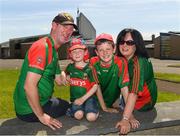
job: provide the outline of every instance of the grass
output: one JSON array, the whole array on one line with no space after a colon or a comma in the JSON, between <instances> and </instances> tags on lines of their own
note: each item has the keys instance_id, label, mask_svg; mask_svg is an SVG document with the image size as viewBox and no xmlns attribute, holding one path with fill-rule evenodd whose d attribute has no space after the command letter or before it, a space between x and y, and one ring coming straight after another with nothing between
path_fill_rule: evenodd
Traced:
<instances>
[{"instance_id":1,"label":"grass","mask_svg":"<svg viewBox=\"0 0 180 136\"><path fill-rule=\"evenodd\" d=\"M170 92L160 91L158 89L158 97L157 102L164 102L177 101L179 100L180 102L180 95L179 95L175 93Z\"/></svg>"},{"instance_id":2,"label":"grass","mask_svg":"<svg viewBox=\"0 0 180 136\"><path fill-rule=\"evenodd\" d=\"M19 70L0 70L0 97L1 95L0 102L0 118L4 118L8 117L15 116L13 104L13 98L12 96L15 85L19 74Z\"/></svg>"},{"instance_id":3,"label":"grass","mask_svg":"<svg viewBox=\"0 0 180 136\"><path fill-rule=\"evenodd\" d=\"M162 73L155 73L155 78L158 79L166 80L174 82L176 82L180 83L180 74L176 74Z\"/></svg>"},{"instance_id":4,"label":"grass","mask_svg":"<svg viewBox=\"0 0 180 136\"><path fill-rule=\"evenodd\" d=\"M0 70L0 97L1 95L0 102L0 118L4 118L15 117L14 107L13 102L13 92L15 88L16 83L20 72L18 71L20 70ZM54 96L59 97L64 99L69 100L69 87L64 86L60 87L59 87L55 85L55 89Z\"/></svg>"},{"instance_id":5,"label":"grass","mask_svg":"<svg viewBox=\"0 0 180 136\"><path fill-rule=\"evenodd\" d=\"M171 67L180 68L180 64L176 64L172 65L168 65L168 67Z\"/></svg>"},{"instance_id":6,"label":"grass","mask_svg":"<svg viewBox=\"0 0 180 136\"><path fill-rule=\"evenodd\" d=\"M19 74L19 70L0 70L0 97L1 95L0 102L0 118L6 118L15 117L14 107L13 102L13 93ZM166 92L162 91L158 91L158 102L166 102L180 100L180 95L178 95L174 93ZM59 97L64 99L69 100L69 87L67 86L60 86L62 87L55 86L55 91L53 96ZM156 73L156 77L158 75L159 77L164 78L166 79L168 76L175 77L180 81L180 75L176 76L177 75L170 74Z\"/></svg>"}]
</instances>

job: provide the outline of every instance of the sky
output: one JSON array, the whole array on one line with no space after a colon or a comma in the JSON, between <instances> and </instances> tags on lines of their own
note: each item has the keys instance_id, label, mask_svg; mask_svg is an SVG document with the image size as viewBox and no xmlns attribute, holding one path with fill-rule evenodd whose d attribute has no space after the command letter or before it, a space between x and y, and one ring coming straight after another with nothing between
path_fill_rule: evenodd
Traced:
<instances>
[{"instance_id":1,"label":"sky","mask_svg":"<svg viewBox=\"0 0 180 136\"><path fill-rule=\"evenodd\" d=\"M50 33L51 23L52 19L60 12L70 12L75 18L77 15L77 8L89 19L95 28L97 35L104 32L107 33L112 34L114 39L122 29L130 27L139 30L143 35L144 39L150 39L152 34L155 34L156 38L160 32L179 31L180 33L180 0L0 0L0 43L7 41L12 38L16 38L30 36L45 34Z\"/></svg>"}]
</instances>

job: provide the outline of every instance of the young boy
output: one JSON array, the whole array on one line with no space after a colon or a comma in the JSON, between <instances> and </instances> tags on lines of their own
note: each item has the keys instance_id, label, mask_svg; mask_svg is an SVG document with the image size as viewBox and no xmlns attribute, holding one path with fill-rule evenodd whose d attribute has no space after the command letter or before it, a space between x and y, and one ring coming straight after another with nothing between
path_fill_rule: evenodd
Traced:
<instances>
[{"instance_id":1,"label":"young boy","mask_svg":"<svg viewBox=\"0 0 180 136\"><path fill-rule=\"evenodd\" d=\"M116 49L111 35L103 33L104 34L101 34L96 38L94 43L96 47L95 51L97 55L97 56L90 59L90 63L95 69L94 75L96 76L98 81L95 81L99 83L99 88L97 92L97 96L100 104L103 111L110 112L116 112L118 111L112 108L111 108L114 102L119 98L120 94L120 92L125 93L127 92L128 88L129 79L127 63L126 60L120 57L114 56L115 51Z\"/></svg>"},{"instance_id":2,"label":"young boy","mask_svg":"<svg viewBox=\"0 0 180 136\"><path fill-rule=\"evenodd\" d=\"M72 59L73 63L69 64L64 72L71 77L69 78L70 88L70 100L72 103L72 105L69 111L68 111L70 115L74 116L75 118L79 120L83 118L84 114L86 114L86 119L89 121L94 121L97 119L99 111L98 110L98 104L94 96L94 95L97 90L98 85L96 83L92 75L92 71L88 63L86 63L84 59L87 57L88 51L86 47L83 43L81 39L76 39L75 37L72 41L70 48L68 49L70 58Z\"/></svg>"}]
</instances>

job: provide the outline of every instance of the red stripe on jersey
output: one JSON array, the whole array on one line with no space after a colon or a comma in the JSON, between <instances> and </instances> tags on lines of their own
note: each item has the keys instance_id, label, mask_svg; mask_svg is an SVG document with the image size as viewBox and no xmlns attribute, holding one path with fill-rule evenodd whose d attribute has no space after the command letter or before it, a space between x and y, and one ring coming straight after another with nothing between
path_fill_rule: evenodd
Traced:
<instances>
[{"instance_id":1,"label":"red stripe on jersey","mask_svg":"<svg viewBox=\"0 0 180 136\"><path fill-rule=\"evenodd\" d=\"M52 50L52 46L53 46L51 41L47 36L46 41L48 45L48 64L50 64L52 60L52 55L53 57L52 53L53 51Z\"/></svg>"},{"instance_id":2,"label":"red stripe on jersey","mask_svg":"<svg viewBox=\"0 0 180 136\"><path fill-rule=\"evenodd\" d=\"M101 60L98 59L100 58L96 56L91 58L89 63L92 65L93 65Z\"/></svg>"},{"instance_id":3,"label":"red stripe on jersey","mask_svg":"<svg viewBox=\"0 0 180 136\"><path fill-rule=\"evenodd\" d=\"M136 93L137 94L139 90L138 90L140 79L140 69L139 62L137 56L135 56L133 60L134 62L134 66L133 73L134 73L133 77L133 81L131 82L133 82L132 89L132 93Z\"/></svg>"},{"instance_id":4,"label":"red stripe on jersey","mask_svg":"<svg viewBox=\"0 0 180 136\"><path fill-rule=\"evenodd\" d=\"M138 93L138 97L136 101L135 108L137 110L141 109L143 106L151 101L151 97L150 92L146 83L145 82L143 89L143 91L141 91Z\"/></svg>"},{"instance_id":5,"label":"red stripe on jersey","mask_svg":"<svg viewBox=\"0 0 180 136\"><path fill-rule=\"evenodd\" d=\"M118 75L119 77L122 72L122 68L123 66L122 59L124 58L121 58L121 59L116 56L114 56L114 63L118 65L119 71Z\"/></svg>"},{"instance_id":6,"label":"red stripe on jersey","mask_svg":"<svg viewBox=\"0 0 180 136\"><path fill-rule=\"evenodd\" d=\"M96 69L92 66L90 65L89 67L91 68L93 77L96 83L99 84L99 82Z\"/></svg>"},{"instance_id":7,"label":"red stripe on jersey","mask_svg":"<svg viewBox=\"0 0 180 136\"><path fill-rule=\"evenodd\" d=\"M119 70L118 77L122 74L124 74L122 83L130 82L129 81L129 77L128 68L128 64L125 58L121 57L114 56L114 63L118 65ZM124 67L124 71L122 71L123 69L123 65ZM122 73L123 72L125 73Z\"/></svg>"},{"instance_id":8,"label":"red stripe on jersey","mask_svg":"<svg viewBox=\"0 0 180 136\"><path fill-rule=\"evenodd\" d=\"M28 54L29 66L32 67L42 70L44 70L44 69L46 65L46 41L47 37L43 38L33 43L31 47L28 52ZM50 44L48 44L48 63L49 65L52 59L52 45Z\"/></svg>"}]
</instances>

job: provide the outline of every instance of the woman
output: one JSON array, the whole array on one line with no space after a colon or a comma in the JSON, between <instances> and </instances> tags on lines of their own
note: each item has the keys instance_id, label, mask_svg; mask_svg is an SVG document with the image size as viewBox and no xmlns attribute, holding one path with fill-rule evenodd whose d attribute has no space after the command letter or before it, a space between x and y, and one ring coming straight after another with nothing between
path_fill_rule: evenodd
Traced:
<instances>
[{"instance_id":1,"label":"woman","mask_svg":"<svg viewBox=\"0 0 180 136\"><path fill-rule=\"evenodd\" d=\"M125 101L126 105L124 109L123 116L122 120L117 123L116 127L120 129L120 133L125 134L129 132L131 127L134 128L138 128L140 124L139 121L134 118L133 114L132 114L134 109L140 111L145 111L153 109L157 99L157 88L155 80L153 71L152 64L149 59L149 57L144 45L144 42L142 36L140 32L134 29L124 29L118 34L117 41L117 52L118 56L122 56L125 57L128 62L128 66L130 82L129 85L129 90L126 90L127 92L125 96L123 96Z\"/></svg>"}]
</instances>

